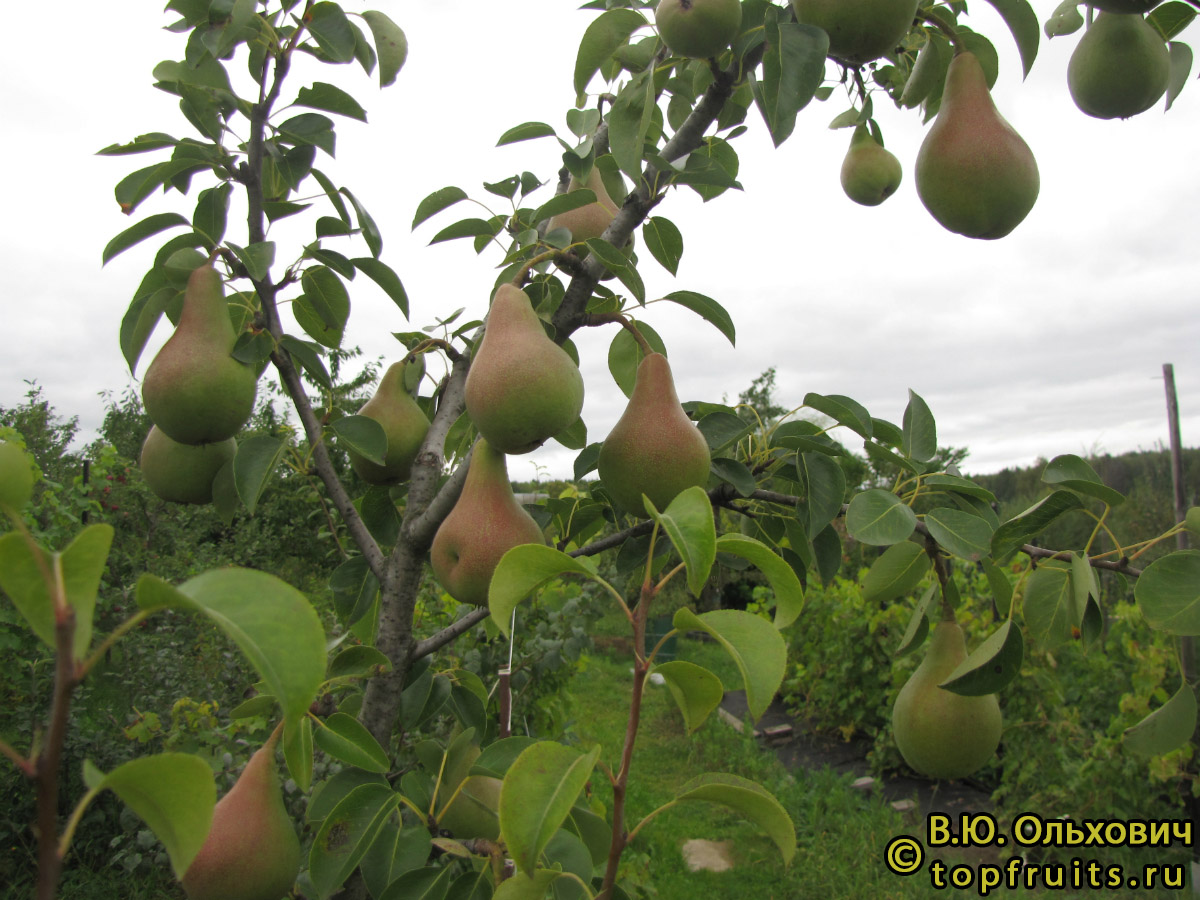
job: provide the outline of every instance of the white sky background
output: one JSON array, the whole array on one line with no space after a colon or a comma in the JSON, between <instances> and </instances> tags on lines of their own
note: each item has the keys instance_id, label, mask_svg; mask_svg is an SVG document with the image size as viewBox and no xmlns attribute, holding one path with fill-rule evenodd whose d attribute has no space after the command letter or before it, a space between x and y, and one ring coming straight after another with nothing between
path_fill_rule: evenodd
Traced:
<instances>
[{"instance_id":1,"label":"white sky background","mask_svg":"<svg viewBox=\"0 0 1200 900\"><path fill-rule=\"evenodd\" d=\"M807 391L848 394L878 416L899 423L910 386L924 397L937 417L940 443L970 448L965 471L983 473L1065 453L1150 449L1167 438L1161 364L1175 363L1186 446L1200 433L1200 257L1194 246L1200 227L1200 87L1191 82L1166 116L1159 107L1125 122L1091 120L1075 108L1066 89L1066 64L1079 35L1045 40L1026 83L1009 33L992 8L977 0L967 24L993 38L1002 59L994 100L1037 155L1041 194L1030 216L1004 240L978 242L945 231L925 212L915 192L911 168L925 131L917 111L897 110L880 91L875 115L906 172L899 192L878 208L859 207L842 194L837 175L851 133L825 127L849 105L842 91L801 111L793 137L775 150L755 109L746 119L751 132L735 141L743 187L704 205L690 189L675 190L656 211L681 227L686 249L675 279L638 243L649 298L684 289L708 294L728 308L738 329L737 347L693 314L667 302L648 306L643 316L665 339L681 399L735 400L758 374L775 365L778 402L797 406ZM7 111L0 156L7 178L0 255L6 278L0 317L0 407L18 404L33 379L60 414L80 416L83 440L91 440L103 415L102 389L119 393L132 382L117 344L120 318L165 232L100 267L101 250L113 235L153 212L192 213L201 176L188 196L156 194L128 218L119 213L111 190L120 177L163 156L97 157L94 151L151 130L190 135L174 98L151 87L154 64L183 56L183 39L160 28L175 17L155 4L127 4L120 15L96 16L91 2L67 0L51 31L36 3L9 9L10 40L0 61ZM351 286L352 314L345 342L390 363L404 352L389 332L416 330L462 305L473 319L484 316L499 252L475 256L468 240L426 246L437 230L458 218L487 214L464 202L409 233L415 206L430 191L452 184L506 212L480 185L529 169L549 184L526 202L536 206L552 194L562 151L552 138L495 148L502 132L523 121L546 121L564 134L577 43L594 15L570 0L374 2L407 32L411 52L396 85L383 90L355 64L334 69L300 55L284 99L316 80L335 82L355 95L368 111L370 126L338 118L337 160L319 153L316 165L363 200L384 234L383 259L399 273L411 298L411 322L362 274ZM587 391L584 413L591 441L603 440L626 402L606 369L610 327L576 334ZM552 442L531 455L509 459L510 477L569 476L575 454ZM301 228L273 229L281 265L311 236L313 216L300 215ZM246 243L241 208L231 214L228 239ZM139 376L168 332L165 318L142 358ZM351 255L367 255L360 242L327 244ZM1033 0L1043 22L1058 0ZM1195 44L1200 25L1180 35ZM242 79L244 55L230 69Z\"/></svg>"}]
</instances>

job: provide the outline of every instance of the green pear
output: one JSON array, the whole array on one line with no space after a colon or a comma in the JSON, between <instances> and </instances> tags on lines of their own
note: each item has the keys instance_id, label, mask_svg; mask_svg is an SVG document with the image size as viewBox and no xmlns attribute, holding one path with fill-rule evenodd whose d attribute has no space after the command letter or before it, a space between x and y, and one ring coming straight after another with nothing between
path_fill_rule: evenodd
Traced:
<instances>
[{"instance_id":1,"label":"green pear","mask_svg":"<svg viewBox=\"0 0 1200 900\"><path fill-rule=\"evenodd\" d=\"M939 112L921 146L915 164L915 178L918 195L935 220L949 230L972 238L995 239L1009 234L1028 214L1037 199L1040 183L1037 163L1028 145L998 112L991 97L981 64L972 52L960 52L950 62Z\"/></svg>"},{"instance_id":2,"label":"green pear","mask_svg":"<svg viewBox=\"0 0 1200 900\"><path fill-rule=\"evenodd\" d=\"M642 360L637 369L634 389L624 412L602 445L598 460L598 472L603 485L617 505L635 516L646 516L642 495L647 495L658 510L664 510L678 493L689 487L706 485L710 469L710 455L707 441L687 416L677 396L667 358L659 353L651 353Z\"/></svg>"},{"instance_id":3,"label":"green pear","mask_svg":"<svg viewBox=\"0 0 1200 900\"><path fill-rule=\"evenodd\" d=\"M1102 119L1127 118L1148 110L1161 98L1167 89L1170 70L1169 52L1160 34L1139 14L1121 14L1102 11L1080 39L1069 61L1067 75L1069 91L1077 107L1087 115Z\"/></svg>"},{"instance_id":4,"label":"green pear","mask_svg":"<svg viewBox=\"0 0 1200 900\"><path fill-rule=\"evenodd\" d=\"M856 127L840 171L840 181L846 195L855 202L867 206L879 205L896 191L902 179L902 169L899 160L872 137L867 127L861 124Z\"/></svg>"},{"instance_id":5,"label":"green pear","mask_svg":"<svg viewBox=\"0 0 1200 900\"><path fill-rule=\"evenodd\" d=\"M996 695L962 696L939 687L967 656L965 638L961 627L952 621L942 621L935 626L927 654L898 694L892 713L893 731L897 746L908 765L916 771L933 778L944 779L962 778L975 772L991 759L999 743L1002 730L1002 719Z\"/></svg>"},{"instance_id":6,"label":"green pear","mask_svg":"<svg viewBox=\"0 0 1200 900\"><path fill-rule=\"evenodd\" d=\"M383 485L397 484L408 480L414 460L430 426L428 417L408 391L405 384L405 362L397 362L390 366L381 379L375 394L359 410L357 414L371 418L380 423L387 437L387 453L382 466L363 457L352 449L347 451L353 470L368 484Z\"/></svg>"},{"instance_id":7,"label":"green pear","mask_svg":"<svg viewBox=\"0 0 1200 900\"><path fill-rule=\"evenodd\" d=\"M155 357L143 377L142 396L147 414L172 440L187 444L202 444L223 441L234 436L250 417L255 399L257 374L253 368L238 361L230 355L236 340L219 274L211 265L205 264L192 271L185 293L181 316L174 332Z\"/></svg>"},{"instance_id":8,"label":"green pear","mask_svg":"<svg viewBox=\"0 0 1200 900\"><path fill-rule=\"evenodd\" d=\"M300 842L283 803L275 761L276 733L252 756L232 789L216 804L208 837L181 881L189 900L279 900L290 895L300 867Z\"/></svg>"},{"instance_id":9,"label":"green pear","mask_svg":"<svg viewBox=\"0 0 1200 900\"><path fill-rule=\"evenodd\" d=\"M34 480L33 472L28 455L15 443L0 441L0 507L7 507L15 512L23 508L32 496Z\"/></svg>"},{"instance_id":10,"label":"green pear","mask_svg":"<svg viewBox=\"0 0 1200 900\"><path fill-rule=\"evenodd\" d=\"M800 23L819 27L829 35L829 56L853 65L860 65L874 60L894 50L912 27L919 0L791 0L797 18Z\"/></svg>"},{"instance_id":11,"label":"green pear","mask_svg":"<svg viewBox=\"0 0 1200 900\"><path fill-rule=\"evenodd\" d=\"M570 356L547 336L524 291L506 282L495 292L483 337L473 358L465 386L466 411L483 438L499 453L520 454L529 452L576 422L583 407L584 385L580 371Z\"/></svg>"},{"instance_id":12,"label":"green pear","mask_svg":"<svg viewBox=\"0 0 1200 900\"><path fill-rule=\"evenodd\" d=\"M728 47L739 32L742 10L739 0L659 0L655 12L656 26L662 39L675 55L692 58L705 59L715 56Z\"/></svg>"},{"instance_id":13,"label":"green pear","mask_svg":"<svg viewBox=\"0 0 1200 900\"><path fill-rule=\"evenodd\" d=\"M446 591L459 602L479 606L486 606L492 574L504 553L516 546L529 543L546 543L541 528L515 498L508 476L505 455L490 446L486 440L478 440L475 445L462 491L454 508L439 527L431 547L431 564L436 577Z\"/></svg>"},{"instance_id":14,"label":"green pear","mask_svg":"<svg viewBox=\"0 0 1200 900\"><path fill-rule=\"evenodd\" d=\"M584 188L592 190L596 196L596 201L551 217L547 225L547 231L552 231L557 228L566 228L571 234L572 242L581 242L601 236L615 217L619 210L605 187L599 168L593 165L583 185L572 175L569 180L566 194Z\"/></svg>"},{"instance_id":15,"label":"green pear","mask_svg":"<svg viewBox=\"0 0 1200 900\"><path fill-rule=\"evenodd\" d=\"M197 445L183 444L173 440L156 426L152 426L142 446L139 461L139 466L146 483L157 496L168 502L204 504L212 501L214 479L218 471L236 455L237 442L232 437L220 442Z\"/></svg>"}]
</instances>

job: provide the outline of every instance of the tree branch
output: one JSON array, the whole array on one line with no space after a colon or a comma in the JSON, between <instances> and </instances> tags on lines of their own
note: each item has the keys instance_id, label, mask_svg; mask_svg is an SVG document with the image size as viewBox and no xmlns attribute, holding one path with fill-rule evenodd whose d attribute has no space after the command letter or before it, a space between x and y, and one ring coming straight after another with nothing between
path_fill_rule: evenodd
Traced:
<instances>
[{"instance_id":1,"label":"tree branch","mask_svg":"<svg viewBox=\"0 0 1200 900\"><path fill-rule=\"evenodd\" d=\"M414 660L429 655L468 631L488 617L490 610L486 607L478 607L468 613L460 619L438 632L418 642L412 652Z\"/></svg>"}]
</instances>

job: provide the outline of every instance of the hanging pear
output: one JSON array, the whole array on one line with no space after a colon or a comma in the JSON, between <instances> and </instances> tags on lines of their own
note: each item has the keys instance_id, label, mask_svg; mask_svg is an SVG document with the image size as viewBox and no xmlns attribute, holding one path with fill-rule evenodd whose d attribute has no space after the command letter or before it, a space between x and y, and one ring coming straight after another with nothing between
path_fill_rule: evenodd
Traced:
<instances>
[{"instance_id":1,"label":"hanging pear","mask_svg":"<svg viewBox=\"0 0 1200 900\"><path fill-rule=\"evenodd\" d=\"M737 0L659 0L655 10L655 23L661 37L674 54L691 58L706 59L715 56L728 47L738 33L742 15L741 3Z\"/></svg>"},{"instance_id":2,"label":"hanging pear","mask_svg":"<svg viewBox=\"0 0 1200 900\"><path fill-rule=\"evenodd\" d=\"M408 391L405 384L406 363L398 362L390 366L381 379L375 394L359 410L357 414L371 418L380 423L387 437L387 453L382 466L363 457L352 449L347 451L353 470L368 484L383 485L398 484L408 480L414 460L430 426L428 417Z\"/></svg>"},{"instance_id":3,"label":"hanging pear","mask_svg":"<svg viewBox=\"0 0 1200 900\"><path fill-rule=\"evenodd\" d=\"M958 52L949 65L939 112L918 153L914 172L918 195L931 215L946 229L972 238L995 239L1009 234L1027 215L1036 201L1040 185L1037 163L1028 145L998 112L991 97L982 65L972 52Z\"/></svg>"},{"instance_id":4,"label":"hanging pear","mask_svg":"<svg viewBox=\"0 0 1200 900\"><path fill-rule=\"evenodd\" d=\"M919 0L791 0L797 18L800 23L819 27L829 35L829 56L854 65L860 65L874 60L894 50L912 27Z\"/></svg>"},{"instance_id":5,"label":"hanging pear","mask_svg":"<svg viewBox=\"0 0 1200 900\"><path fill-rule=\"evenodd\" d=\"M7 507L14 512L21 510L32 496L34 480L32 469L28 455L15 443L0 441L0 507Z\"/></svg>"},{"instance_id":6,"label":"hanging pear","mask_svg":"<svg viewBox=\"0 0 1200 900\"><path fill-rule=\"evenodd\" d=\"M439 527L431 547L431 564L436 577L446 591L459 602L479 606L486 605L492 575L501 557L512 547L529 543L545 543L542 529L517 501L508 478L505 455L481 439L475 445L462 491L456 505Z\"/></svg>"},{"instance_id":7,"label":"hanging pear","mask_svg":"<svg viewBox=\"0 0 1200 900\"><path fill-rule=\"evenodd\" d=\"M846 195L855 202L867 206L879 205L896 191L902 179L902 169L899 160L872 137L866 125L861 124L856 127L840 171L840 181Z\"/></svg>"},{"instance_id":8,"label":"hanging pear","mask_svg":"<svg viewBox=\"0 0 1200 900\"><path fill-rule=\"evenodd\" d=\"M600 237L615 217L618 211L617 206L611 198L604 184L599 168L593 165L583 185L572 175L568 181L567 194L582 188L591 189L597 197L596 201L551 217L547 226L547 231L552 231L557 228L566 228L571 234L572 242L580 242Z\"/></svg>"},{"instance_id":9,"label":"hanging pear","mask_svg":"<svg viewBox=\"0 0 1200 900\"><path fill-rule=\"evenodd\" d=\"M152 426L143 444L139 459L139 466L146 483L157 496L168 502L203 504L211 502L213 497L213 482L219 470L236 455L237 443L232 437L224 441L199 445L182 444L171 439L157 426Z\"/></svg>"},{"instance_id":10,"label":"hanging pear","mask_svg":"<svg viewBox=\"0 0 1200 900\"><path fill-rule=\"evenodd\" d=\"M991 759L999 743L1002 730L1002 719L996 695L963 696L939 687L967 656L965 638L960 626L952 621L941 621L934 628L927 654L898 694L892 713L893 731L897 746L905 760L916 771L933 778L946 779L962 778L975 772Z\"/></svg>"},{"instance_id":11,"label":"hanging pear","mask_svg":"<svg viewBox=\"0 0 1200 900\"><path fill-rule=\"evenodd\" d=\"M1102 119L1127 118L1148 110L1161 98L1167 89L1170 70L1170 55L1162 36L1139 14L1122 14L1101 12L1080 39L1069 61L1067 75L1069 91L1077 107L1087 115Z\"/></svg>"},{"instance_id":12,"label":"hanging pear","mask_svg":"<svg viewBox=\"0 0 1200 900\"><path fill-rule=\"evenodd\" d=\"M214 807L212 827L204 844L181 881L189 900L280 900L290 894L300 869L300 845L296 832L284 806L275 763L276 732L251 758L234 786Z\"/></svg>"},{"instance_id":13,"label":"hanging pear","mask_svg":"<svg viewBox=\"0 0 1200 900\"><path fill-rule=\"evenodd\" d=\"M194 270L189 278L180 319L173 334L158 352L143 378L142 396L147 414L171 439L186 444L202 444L223 441L234 436L250 417L255 399L257 375L254 369L236 360L230 355L237 337L231 323L219 273L208 263Z\"/></svg>"},{"instance_id":14,"label":"hanging pear","mask_svg":"<svg viewBox=\"0 0 1200 900\"><path fill-rule=\"evenodd\" d=\"M687 416L677 396L667 358L659 353L650 353L642 360L637 369L634 388L626 409L601 447L598 460L598 471L604 486L617 505L635 516L646 516L642 495L646 494L658 510L664 510L678 493L691 486L705 486L711 468L708 442Z\"/></svg>"},{"instance_id":15,"label":"hanging pear","mask_svg":"<svg viewBox=\"0 0 1200 900\"><path fill-rule=\"evenodd\" d=\"M492 302L484 335L472 361L465 386L466 411L479 432L496 451L507 454L527 453L575 423L582 411L584 388L582 376L570 355L547 336L524 291L508 282L498 288Z\"/></svg>"}]
</instances>

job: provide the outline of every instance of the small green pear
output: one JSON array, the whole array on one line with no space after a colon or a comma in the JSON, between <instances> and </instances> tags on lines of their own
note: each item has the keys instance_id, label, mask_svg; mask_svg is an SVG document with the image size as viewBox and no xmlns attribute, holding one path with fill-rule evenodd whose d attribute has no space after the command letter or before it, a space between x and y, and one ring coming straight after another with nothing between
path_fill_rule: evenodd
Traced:
<instances>
[{"instance_id":1,"label":"small green pear","mask_svg":"<svg viewBox=\"0 0 1200 900\"><path fill-rule=\"evenodd\" d=\"M593 165L587 176L586 182L582 184L572 175L569 180L566 194L585 188L593 191L597 199L593 202L551 217L547 225L547 231L552 231L557 228L566 228L571 234L572 242L581 242L600 237L608 227L617 214L618 208L607 191L599 168Z\"/></svg>"},{"instance_id":2,"label":"small green pear","mask_svg":"<svg viewBox=\"0 0 1200 900\"><path fill-rule=\"evenodd\" d=\"M430 426L428 417L408 391L405 384L406 363L398 362L390 366L381 379L375 394L359 409L358 414L375 420L382 426L387 437L387 453L382 466L363 457L354 450L347 450L352 469L367 483L378 485L398 484L408 480L414 460Z\"/></svg>"},{"instance_id":3,"label":"small green pear","mask_svg":"<svg viewBox=\"0 0 1200 900\"><path fill-rule=\"evenodd\" d=\"M893 731L897 746L908 765L918 772L933 778L944 779L962 778L975 772L992 758L1000 741L1003 722L996 695L962 696L939 687L967 656L965 638L961 627L952 621L941 621L934 628L927 654L898 694L892 713Z\"/></svg>"},{"instance_id":4,"label":"small green pear","mask_svg":"<svg viewBox=\"0 0 1200 900\"><path fill-rule=\"evenodd\" d=\"M898 158L875 140L866 125L861 124L856 127L840 171L840 181L846 195L855 202L867 206L878 206L896 191L902 179L902 168Z\"/></svg>"},{"instance_id":5,"label":"small green pear","mask_svg":"<svg viewBox=\"0 0 1200 900\"><path fill-rule=\"evenodd\" d=\"M223 294L220 275L209 263L195 269L189 278L180 319L173 334L159 351L145 373L142 385L142 396L147 415L173 440L187 444L202 444L223 441L234 436L248 420L252 412L256 393L257 372L230 356L237 338Z\"/></svg>"},{"instance_id":6,"label":"small green pear","mask_svg":"<svg viewBox=\"0 0 1200 900\"><path fill-rule=\"evenodd\" d=\"M912 27L919 0L790 0L799 23L820 27L829 35L829 56L853 65L868 63L894 50Z\"/></svg>"},{"instance_id":7,"label":"small green pear","mask_svg":"<svg viewBox=\"0 0 1200 900\"><path fill-rule=\"evenodd\" d=\"M529 543L546 543L541 527L516 500L508 477L505 455L481 439L475 445L462 491L454 508L441 524L432 542L430 557L434 573L444 589L459 602L479 606L487 605L490 582L494 571L504 553L516 546Z\"/></svg>"},{"instance_id":8,"label":"small green pear","mask_svg":"<svg viewBox=\"0 0 1200 900\"><path fill-rule=\"evenodd\" d=\"M578 368L567 352L548 337L524 290L506 282L496 289L483 337L471 363L465 387L465 403L469 418L492 448L504 454L520 454L532 451L576 422L583 407L584 383Z\"/></svg>"},{"instance_id":9,"label":"small green pear","mask_svg":"<svg viewBox=\"0 0 1200 900\"><path fill-rule=\"evenodd\" d=\"M218 471L237 454L237 442L232 438L219 442L200 445L183 444L173 440L156 426L152 426L142 446L139 461L139 466L146 483L157 496L166 501L189 504L204 504L212 501L214 480Z\"/></svg>"},{"instance_id":10,"label":"small green pear","mask_svg":"<svg viewBox=\"0 0 1200 900\"><path fill-rule=\"evenodd\" d=\"M655 12L656 26L664 42L675 55L692 58L705 59L716 56L728 46L738 34L741 22L742 10L740 0L659 0Z\"/></svg>"},{"instance_id":11,"label":"small green pear","mask_svg":"<svg viewBox=\"0 0 1200 900\"><path fill-rule=\"evenodd\" d=\"M181 880L189 900L279 900L290 895L300 867L300 842L283 803L275 761L278 731L251 758L233 787L215 806L211 828L204 844Z\"/></svg>"},{"instance_id":12,"label":"small green pear","mask_svg":"<svg viewBox=\"0 0 1200 900\"><path fill-rule=\"evenodd\" d=\"M28 455L15 443L0 441L0 507L7 507L15 513L26 505L32 496L34 480L33 472Z\"/></svg>"},{"instance_id":13,"label":"small green pear","mask_svg":"<svg viewBox=\"0 0 1200 900\"><path fill-rule=\"evenodd\" d=\"M644 357L637 369L634 389L624 412L602 445L597 462L600 480L616 504L634 516L647 516L641 495L646 494L658 510L664 510L677 494L689 487L706 485L710 469L710 454L707 441L685 413L678 398L667 358L658 352Z\"/></svg>"},{"instance_id":14,"label":"small green pear","mask_svg":"<svg viewBox=\"0 0 1200 900\"><path fill-rule=\"evenodd\" d=\"M983 68L974 53L964 51L955 55L948 68L940 109L918 152L914 173L918 196L932 216L946 229L972 238L995 239L1007 235L1028 215L1038 196L1040 181L1036 160L1026 142L998 112L991 97Z\"/></svg>"},{"instance_id":15,"label":"small green pear","mask_svg":"<svg viewBox=\"0 0 1200 900\"><path fill-rule=\"evenodd\" d=\"M1122 14L1101 12L1080 39L1068 63L1067 77L1070 94L1079 109L1090 116L1102 119L1127 118L1148 110L1161 98L1167 89L1170 70L1169 52L1160 34L1139 14Z\"/></svg>"}]
</instances>

